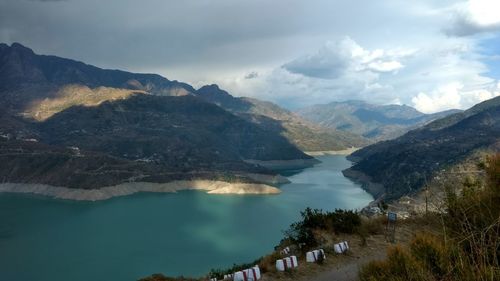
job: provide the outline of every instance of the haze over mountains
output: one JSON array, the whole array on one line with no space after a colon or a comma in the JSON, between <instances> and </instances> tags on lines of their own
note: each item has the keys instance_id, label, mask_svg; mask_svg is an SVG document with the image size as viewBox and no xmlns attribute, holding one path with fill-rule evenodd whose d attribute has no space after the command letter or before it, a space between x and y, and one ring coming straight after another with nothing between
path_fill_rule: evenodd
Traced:
<instances>
[{"instance_id":1,"label":"haze over mountains","mask_svg":"<svg viewBox=\"0 0 500 281\"><path fill-rule=\"evenodd\" d=\"M432 121L460 111L461 110L451 110L430 114L426 114L418 111L414 108L406 105L376 105L361 101L353 101L335 102L308 107L297 110L297 114L310 121L325 127L356 134L375 141L391 139L399 136L412 129Z\"/></svg>"}]
</instances>

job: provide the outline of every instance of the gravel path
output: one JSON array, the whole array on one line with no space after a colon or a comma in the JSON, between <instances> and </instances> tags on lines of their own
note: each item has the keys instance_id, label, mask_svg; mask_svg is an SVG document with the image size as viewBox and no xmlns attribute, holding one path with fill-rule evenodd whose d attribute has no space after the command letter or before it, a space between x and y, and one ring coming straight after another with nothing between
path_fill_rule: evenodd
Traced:
<instances>
[{"instance_id":1,"label":"gravel path","mask_svg":"<svg viewBox=\"0 0 500 281\"><path fill-rule=\"evenodd\" d=\"M353 262L349 263L343 265L325 272L319 274L311 279L313 281L348 281L357 280L359 268L363 265L371 261L376 260L380 260L385 259L386 255L385 251L381 251L368 256L358 257L353 257Z\"/></svg>"}]
</instances>

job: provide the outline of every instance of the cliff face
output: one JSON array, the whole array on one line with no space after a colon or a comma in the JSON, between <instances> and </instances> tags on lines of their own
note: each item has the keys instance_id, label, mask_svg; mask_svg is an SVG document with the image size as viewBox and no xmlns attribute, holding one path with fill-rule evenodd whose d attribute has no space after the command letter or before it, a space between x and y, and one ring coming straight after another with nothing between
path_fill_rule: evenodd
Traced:
<instances>
[{"instance_id":1,"label":"cliff face","mask_svg":"<svg viewBox=\"0 0 500 281\"><path fill-rule=\"evenodd\" d=\"M280 134L267 131L256 124L227 111L198 97L195 90L189 85L151 74L137 74L116 70L105 70L79 62L52 56L42 56L19 44L8 45L0 44L0 176L2 182L39 183L76 188L93 188L137 181L162 182L184 179L220 179L232 181L255 181L244 174L275 174L266 168L244 161L250 159L265 161L274 160L311 159Z\"/></svg>"},{"instance_id":2,"label":"cliff face","mask_svg":"<svg viewBox=\"0 0 500 281\"><path fill-rule=\"evenodd\" d=\"M500 152L500 96L479 104L464 112L455 114L435 121L419 129L414 130L396 139L382 142L369 146L357 151L349 157L357 163L343 173L348 176L376 184L384 186L381 192L373 192L377 197L384 193L387 199L396 199L404 195L416 192L437 173L442 171L463 160L479 149L486 149Z\"/></svg>"}]
</instances>

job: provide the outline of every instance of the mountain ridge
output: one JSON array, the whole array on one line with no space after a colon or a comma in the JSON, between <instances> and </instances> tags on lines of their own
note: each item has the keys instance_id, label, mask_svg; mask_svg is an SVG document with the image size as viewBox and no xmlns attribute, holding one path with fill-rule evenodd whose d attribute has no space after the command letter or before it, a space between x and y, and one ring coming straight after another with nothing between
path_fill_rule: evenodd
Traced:
<instances>
[{"instance_id":1,"label":"mountain ridge","mask_svg":"<svg viewBox=\"0 0 500 281\"><path fill-rule=\"evenodd\" d=\"M213 84L204 86L197 90L197 94L204 99L208 101L216 104L250 121L260 125L269 132L281 134L297 146L304 151L325 151L342 150L353 147L360 147L366 145L370 142L363 138L353 134L322 127L306 120L291 111L284 109L271 102L247 97L234 97L227 92L219 88L218 85Z\"/></svg>"},{"instance_id":2,"label":"mountain ridge","mask_svg":"<svg viewBox=\"0 0 500 281\"><path fill-rule=\"evenodd\" d=\"M459 163L477 151L484 150L496 152L500 151L500 96L476 105L468 110L436 120L420 128L410 131L404 135L395 139L381 142L368 146L353 153L349 158L356 162L351 168L343 171L344 175L363 182L366 188L376 197L383 197L389 200L393 200L405 195L414 194L428 181L441 172Z\"/></svg>"},{"instance_id":3,"label":"mountain ridge","mask_svg":"<svg viewBox=\"0 0 500 281\"><path fill-rule=\"evenodd\" d=\"M257 125L202 99L196 94L196 90L187 84L170 80L154 74L137 74L116 70L105 70L79 62L54 56L42 56L19 44L14 44L10 47L4 44L0 48L0 108L4 109L0 114L0 176L2 182L46 184L74 188L92 189L129 182L143 181L160 183L176 180L208 179L242 182L256 182L278 176L275 172L261 166L244 162L249 159L261 161L302 159L309 165L315 164L315 160L298 149L281 135L268 132ZM250 176L258 173L264 176Z\"/></svg>"},{"instance_id":4,"label":"mountain ridge","mask_svg":"<svg viewBox=\"0 0 500 281\"><path fill-rule=\"evenodd\" d=\"M15 113L36 119L43 119L70 106L79 104L90 105L97 105L106 100L122 99L139 92L165 96L174 96L193 95L220 106L229 111L253 123L274 134L281 134L304 151L342 150L354 146L359 147L370 143L363 138L351 134L320 127L305 120L289 111L271 103L249 98L238 98L234 97L214 84L205 86L197 90L185 83L170 80L156 74L138 74L117 70L102 69L80 62L54 56L37 55L32 50L17 43L13 43L11 48L4 44L0 51L0 84L4 86L0 90L3 94L4 103ZM93 97L89 103L88 97Z\"/></svg>"},{"instance_id":5,"label":"mountain ridge","mask_svg":"<svg viewBox=\"0 0 500 281\"><path fill-rule=\"evenodd\" d=\"M432 114L425 114L407 105L377 105L358 100L350 100L342 102L333 102L326 104L315 105L297 110L296 113L306 119L326 127L358 134L366 138L377 141L389 139L397 137L412 129L414 129L436 119L458 112L458 110L449 110Z\"/></svg>"}]
</instances>

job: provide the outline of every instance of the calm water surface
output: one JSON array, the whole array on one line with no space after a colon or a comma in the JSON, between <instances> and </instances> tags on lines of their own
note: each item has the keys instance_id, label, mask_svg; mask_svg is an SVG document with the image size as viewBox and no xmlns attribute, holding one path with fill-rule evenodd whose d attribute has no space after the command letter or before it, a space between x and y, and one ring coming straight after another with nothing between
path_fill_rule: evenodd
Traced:
<instances>
[{"instance_id":1,"label":"calm water surface","mask_svg":"<svg viewBox=\"0 0 500 281\"><path fill-rule=\"evenodd\" d=\"M0 194L0 281L52 281L67 280L78 281L101 280L111 281L134 280L158 272L170 275L184 275L199 276L214 268L229 266L234 263L249 262L271 251L282 237L282 231L299 218L299 212L308 206L328 210L339 208L360 208L373 199L357 185L343 177L340 171L350 166L350 162L341 156L318 157L323 163L289 176L291 183L281 187L283 192L279 195L255 196L209 195L203 192L187 191L174 194L163 194L145 193L98 202L79 202L49 199L45 197L16 194Z\"/></svg>"}]
</instances>

